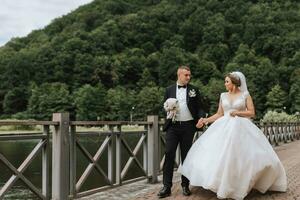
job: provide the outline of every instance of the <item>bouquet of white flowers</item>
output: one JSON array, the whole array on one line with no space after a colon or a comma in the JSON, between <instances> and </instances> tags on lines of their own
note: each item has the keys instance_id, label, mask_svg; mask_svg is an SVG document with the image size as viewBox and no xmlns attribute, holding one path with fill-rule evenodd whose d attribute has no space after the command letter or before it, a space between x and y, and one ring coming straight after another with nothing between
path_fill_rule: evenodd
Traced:
<instances>
[{"instance_id":1,"label":"bouquet of white flowers","mask_svg":"<svg viewBox=\"0 0 300 200\"><path fill-rule=\"evenodd\" d=\"M167 119L172 119L172 121L175 121L176 114L178 111L179 110L178 101L176 98L168 98L164 103L164 108L167 113Z\"/></svg>"}]
</instances>

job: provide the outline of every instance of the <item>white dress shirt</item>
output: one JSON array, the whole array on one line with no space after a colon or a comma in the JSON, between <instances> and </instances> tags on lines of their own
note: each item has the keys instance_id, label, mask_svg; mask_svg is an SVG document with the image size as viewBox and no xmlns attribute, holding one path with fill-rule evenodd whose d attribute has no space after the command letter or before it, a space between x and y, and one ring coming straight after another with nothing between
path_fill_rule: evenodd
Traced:
<instances>
[{"instance_id":1,"label":"white dress shirt","mask_svg":"<svg viewBox=\"0 0 300 200\"><path fill-rule=\"evenodd\" d=\"M176 114L175 120L178 121L186 121L193 120L193 118L188 108L187 103L187 88L178 88L178 84L177 82L176 89L176 99L178 100L179 110Z\"/></svg>"}]
</instances>

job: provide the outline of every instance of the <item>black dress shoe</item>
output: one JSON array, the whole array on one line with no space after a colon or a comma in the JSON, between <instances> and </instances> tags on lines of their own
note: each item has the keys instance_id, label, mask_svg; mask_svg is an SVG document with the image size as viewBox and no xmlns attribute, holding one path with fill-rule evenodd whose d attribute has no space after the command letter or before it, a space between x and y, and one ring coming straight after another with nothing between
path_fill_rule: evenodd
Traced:
<instances>
[{"instance_id":1,"label":"black dress shoe","mask_svg":"<svg viewBox=\"0 0 300 200\"><path fill-rule=\"evenodd\" d=\"M159 198L163 198L167 197L171 195L171 188L166 186L164 186L159 192L157 195Z\"/></svg>"},{"instance_id":2,"label":"black dress shoe","mask_svg":"<svg viewBox=\"0 0 300 200\"><path fill-rule=\"evenodd\" d=\"M191 194L191 192L188 186L182 186L182 191L184 196L190 196Z\"/></svg>"}]
</instances>

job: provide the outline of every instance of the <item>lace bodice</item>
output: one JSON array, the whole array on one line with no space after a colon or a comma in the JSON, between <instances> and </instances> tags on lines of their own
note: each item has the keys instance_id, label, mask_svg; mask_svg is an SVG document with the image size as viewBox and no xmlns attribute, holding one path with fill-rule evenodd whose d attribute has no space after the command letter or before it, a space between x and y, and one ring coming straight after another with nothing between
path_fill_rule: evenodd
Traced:
<instances>
[{"instance_id":1,"label":"lace bodice","mask_svg":"<svg viewBox=\"0 0 300 200\"><path fill-rule=\"evenodd\" d=\"M224 115L229 115L230 112L236 110L246 110L246 99L249 94L248 92L245 92L241 94L237 98L232 101L229 99L228 94L229 96L228 92L224 92L226 93L222 93L220 99L221 99L221 103L224 113Z\"/></svg>"}]
</instances>

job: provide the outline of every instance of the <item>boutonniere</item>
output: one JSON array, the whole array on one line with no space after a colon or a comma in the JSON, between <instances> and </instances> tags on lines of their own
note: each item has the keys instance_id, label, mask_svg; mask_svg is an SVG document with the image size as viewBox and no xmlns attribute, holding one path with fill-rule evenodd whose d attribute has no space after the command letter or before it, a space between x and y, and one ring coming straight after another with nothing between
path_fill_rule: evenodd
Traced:
<instances>
[{"instance_id":1,"label":"boutonniere","mask_svg":"<svg viewBox=\"0 0 300 200\"><path fill-rule=\"evenodd\" d=\"M189 97L195 97L196 95L196 91L193 89L192 88L189 92Z\"/></svg>"}]
</instances>

